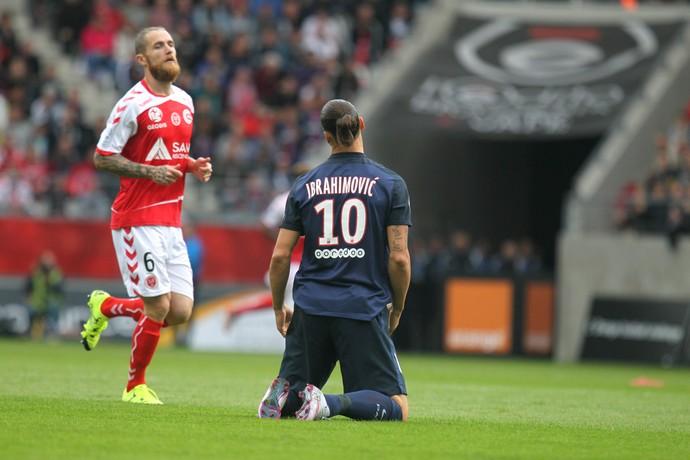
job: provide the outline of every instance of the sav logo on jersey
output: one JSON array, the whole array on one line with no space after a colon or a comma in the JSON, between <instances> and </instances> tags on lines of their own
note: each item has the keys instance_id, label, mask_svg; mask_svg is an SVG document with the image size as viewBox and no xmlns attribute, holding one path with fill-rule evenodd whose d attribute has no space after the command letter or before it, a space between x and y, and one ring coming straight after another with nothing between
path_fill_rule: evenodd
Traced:
<instances>
[{"instance_id":1,"label":"sav logo on jersey","mask_svg":"<svg viewBox=\"0 0 690 460\"><path fill-rule=\"evenodd\" d=\"M183 157L190 151L190 143L180 142L173 142L172 144L173 154L173 158ZM186 154L181 156L175 155L175 153L181 153Z\"/></svg>"},{"instance_id":2,"label":"sav logo on jersey","mask_svg":"<svg viewBox=\"0 0 690 460\"><path fill-rule=\"evenodd\" d=\"M174 142L173 145L173 154L171 155L162 138L158 138L149 152L145 160L148 162L154 160L163 160L182 159L186 157L190 147L190 143Z\"/></svg>"},{"instance_id":3,"label":"sav logo on jersey","mask_svg":"<svg viewBox=\"0 0 690 460\"><path fill-rule=\"evenodd\" d=\"M154 144L146 157L145 161L160 160L172 160L172 157L164 142L162 138L158 138L158 140Z\"/></svg>"}]
</instances>

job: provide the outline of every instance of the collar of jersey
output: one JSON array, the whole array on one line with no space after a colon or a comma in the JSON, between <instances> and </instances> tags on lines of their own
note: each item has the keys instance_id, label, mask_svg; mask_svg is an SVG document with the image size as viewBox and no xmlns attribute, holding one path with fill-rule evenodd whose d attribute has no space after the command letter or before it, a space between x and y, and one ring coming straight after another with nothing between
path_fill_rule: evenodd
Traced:
<instances>
[{"instance_id":1,"label":"collar of jersey","mask_svg":"<svg viewBox=\"0 0 690 460\"><path fill-rule=\"evenodd\" d=\"M335 160L333 161L340 159L344 160L356 158L364 158L365 156L366 155L362 152L341 152L337 153L333 153L329 158L329 160Z\"/></svg>"}]
</instances>

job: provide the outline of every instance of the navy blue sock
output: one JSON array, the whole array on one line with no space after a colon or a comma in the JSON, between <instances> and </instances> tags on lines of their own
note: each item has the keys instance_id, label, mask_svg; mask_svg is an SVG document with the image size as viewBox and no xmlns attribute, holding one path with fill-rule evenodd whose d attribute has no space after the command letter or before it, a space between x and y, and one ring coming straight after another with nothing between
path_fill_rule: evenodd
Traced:
<instances>
[{"instance_id":1,"label":"navy blue sock","mask_svg":"<svg viewBox=\"0 0 690 460\"><path fill-rule=\"evenodd\" d=\"M324 394L325 399L327 404L329 408L330 416L341 415L343 405L346 404L345 397L344 395L340 395Z\"/></svg>"},{"instance_id":2,"label":"navy blue sock","mask_svg":"<svg viewBox=\"0 0 690 460\"><path fill-rule=\"evenodd\" d=\"M358 420L402 420L402 410L398 404L390 397L378 392L370 390L363 390L342 395L325 395L330 411L330 416L341 415Z\"/></svg>"}]
</instances>

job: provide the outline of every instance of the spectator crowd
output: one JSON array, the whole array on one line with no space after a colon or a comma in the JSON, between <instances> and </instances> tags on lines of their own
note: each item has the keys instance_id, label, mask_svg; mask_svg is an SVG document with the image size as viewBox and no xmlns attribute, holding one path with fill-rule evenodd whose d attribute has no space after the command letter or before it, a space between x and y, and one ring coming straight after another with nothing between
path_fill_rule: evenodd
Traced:
<instances>
[{"instance_id":1,"label":"spectator crowd","mask_svg":"<svg viewBox=\"0 0 690 460\"><path fill-rule=\"evenodd\" d=\"M448 276L479 277L550 277L552 270L544 264L540 248L529 238L507 238L497 243L483 236L474 237L466 230L458 229L446 234L439 234L426 238L412 237L410 246L411 262L411 283L406 304L405 312L402 316L400 326L395 335L396 346L400 349L418 351L439 351L443 350L444 300L443 296L445 282Z\"/></svg>"},{"instance_id":2,"label":"spectator crowd","mask_svg":"<svg viewBox=\"0 0 690 460\"><path fill-rule=\"evenodd\" d=\"M653 161L643 180L631 180L622 186L618 193L614 207L614 223L619 231L643 234L664 234L668 236L670 244L675 247L679 235L690 233L690 101L688 101L687 108L679 113L667 129L658 131L653 140Z\"/></svg>"},{"instance_id":3,"label":"spectator crowd","mask_svg":"<svg viewBox=\"0 0 690 460\"><path fill-rule=\"evenodd\" d=\"M318 114L323 103L334 97L353 99L358 92L370 85L380 59L400 45L409 36L415 14L425 1L419 0L58 0L29 0L26 13L35 29L48 30L66 59L71 59L82 75L104 90L122 94L144 75L134 60L134 39L139 28L161 24L172 32L183 72L176 83L194 97L196 112L191 154L211 157L214 165L214 193L204 197L217 215L237 211L256 216L274 195L289 188L291 166L314 155L322 137ZM106 118L90 123L84 119L84 106L98 101L82 101L79 90L65 91L53 66L44 64L29 40L19 40L10 12L0 13L0 213L37 216L104 217L109 213L109 204L117 189L117 182L95 171L90 159Z\"/></svg>"}]
</instances>

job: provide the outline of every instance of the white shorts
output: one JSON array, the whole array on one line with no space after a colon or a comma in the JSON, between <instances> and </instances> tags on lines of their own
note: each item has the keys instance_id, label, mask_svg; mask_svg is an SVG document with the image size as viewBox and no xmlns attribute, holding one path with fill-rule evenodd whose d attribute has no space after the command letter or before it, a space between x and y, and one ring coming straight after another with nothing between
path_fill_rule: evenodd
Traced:
<instances>
[{"instance_id":1,"label":"white shorts","mask_svg":"<svg viewBox=\"0 0 690 460\"><path fill-rule=\"evenodd\" d=\"M153 297L172 292L181 294L193 300L194 296L192 272L186 245L184 241L181 228L164 226L143 226L124 229L112 230L112 234L114 246L124 284L130 296Z\"/></svg>"}]
</instances>

